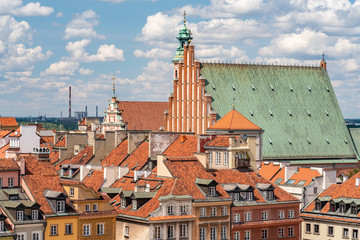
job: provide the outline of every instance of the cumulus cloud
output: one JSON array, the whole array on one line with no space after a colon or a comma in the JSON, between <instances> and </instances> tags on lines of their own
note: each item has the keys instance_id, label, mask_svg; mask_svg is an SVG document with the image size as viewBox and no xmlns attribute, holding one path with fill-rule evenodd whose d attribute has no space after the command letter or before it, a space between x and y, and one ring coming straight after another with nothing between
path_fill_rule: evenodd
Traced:
<instances>
[{"instance_id":1,"label":"cumulus cloud","mask_svg":"<svg viewBox=\"0 0 360 240\"><path fill-rule=\"evenodd\" d=\"M174 55L174 51L167 50L159 48L154 48L147 51L143 51L138 49L134 51L134 56L138 58L162 58L169 59Z\"/></svg>"},{"instance_id":2,"label":"cumulus cloud","mask_svg":"<svg viewBox=\"0 0 360 240\"><path fill-rule=\"evenodd\" d=\"M47 16L52 14L54 10L52 7L43 6L38 2L30 2L25 5L24 6L22 0L1 0L0 3L0 14L9 14L17 16Z\"/></svg>"},{"instance_id":3,"label":"cumulus cloud","mask_svg":"<svg viewBox=\"0 0 360 240\"><path fill-rule=\"evenodd\" d=\"M89 75L93 74L94 71L90 69L88 69L80 68L79 71L80 74L83 75Z\"/></svg>"},{"instance_id":4,"label":"cumulus cloud","mask_svg":"<svg viewBox=\"0 0 360 240\"><path fill-rule=\"evenodd\" d=\"M247 56L245 51L237 47L233 46L227 49L225 47L221 45L200 45L198 50L196 52L196 57L203 60L218 61L234 61L238 62L249 61L249 57Z\"/></svg>"},{"instance_id":5,"label":"cumulus cloud","mask_svg":"<svg viewBox=\"0 0 360 240\"><path fill-rule=\"evenodd\" d=\"M97 34L94 28L94 27L98 25L99 23L97 19L98 17L96 13L92 10L87 10L80 14L75 14L74 18L67 24L64 37L66 39L75 38L73 37L90 38L105 39L105 37L106 36Z\"/></svg>"},{"instance_id":6,"label":"cumulus cloud","mask_svg":"<svg viewBox=\"0 0 360 240\"><path fill-rule=\"evenodd\" d=\"M90 54L86 52L86 48L91 42L92 41L88 39L84 39L79 41L73 42L69 42L66 47L66 50L71 54L70 59L74 61L87 62L95 62L118 61L123 61L125 60L124 55L124 53L122 49L116 48L116 46L112 44L110 45L106 44L100 45L98 49L96 54L94 54L90 55Z\"/></svg>"},{"instance_id":7,"label":"cumulus cloud","mask_svg":"<svg viewBox=\"0 0 360 240\"><path fill-rule=\"evenodd\" d=\"M74 74L79 68L79 63L77 62L69 62L59 61L61 62L53 63L44 71L40 74L41 76L52 75L74 75Z\"/></svg>"}]
</instances>

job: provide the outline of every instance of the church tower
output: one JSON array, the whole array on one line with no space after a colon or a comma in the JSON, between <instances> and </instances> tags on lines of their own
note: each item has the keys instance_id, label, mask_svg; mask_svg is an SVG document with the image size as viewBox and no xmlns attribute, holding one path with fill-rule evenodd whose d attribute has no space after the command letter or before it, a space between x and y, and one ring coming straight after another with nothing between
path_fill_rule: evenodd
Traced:
<instances>
[{"instance_id":1,"label":"church tower","mask_svg":"<svg viewBox=\"0 0 360 240\"><path fill-rule=\"evenodd\" d=\"M122 115L122 111L119 108L118 104L119 102L116 96L115 91L115 77L114 75L112 79L113 81L113 95L111 99L111 102L109 98L109 102L106 112L105 110L106 115L104 118L102 125L102 131L100 131L104 134L107 131L126 130L126 124L123 119Z\"/></svg>"},{"instance_id":2,"label":"church tower","mask_svg":"<svg viewBox=\"0 0 360 240\"><path fill-rule=\"evenodd\" d=\"M191 42L192 39L191 32L186 26L185 13L184 14L184 23L182 29L179 30L179 34L177 38L179 42L179 46L176 51L173 61L174 65L173 82L173 93L170 95L168 105L169 103L168 110L165 114L165 131L182 132L194 132L198 134L202 133L216 121L216 113L211 110L211 95L205 93L205 78L201 77L200 72L200 62L195 58L194 47Z\"/></svg>"}]
</instances>

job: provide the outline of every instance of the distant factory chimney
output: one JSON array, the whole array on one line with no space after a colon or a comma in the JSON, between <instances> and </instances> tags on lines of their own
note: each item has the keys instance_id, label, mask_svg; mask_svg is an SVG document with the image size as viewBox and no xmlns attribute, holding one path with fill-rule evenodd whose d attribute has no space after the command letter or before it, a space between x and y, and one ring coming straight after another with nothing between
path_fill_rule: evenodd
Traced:
<instances>
[{"instance_id":1,"label":"distant factory chimney","mask_svg":"<svg viewBox=\"0 0 360 240\"><path fill-rule=\"evenodd\" d=\"M69 86L69 118L71 118L71 86Z\"/></svg>"},{"instance_id":2,"label":"distant factory chimney","mask_svg":"<svg viewBox=\"0 0 360 240\"><path fill-rule=\"evenodd\" d=\"M98 106L96 106L96 117L98 117Z\"/></svg>"},{"instance_id":3,"label":"distant factory chimney","mask_svg":"<svg viewBox=\"0 0 360 240\"><path fill-rule=\"evenodd\" d=\"M88 116L87 106L85 106L85 118L89 117Z\"/></svg>"}]
</instances>

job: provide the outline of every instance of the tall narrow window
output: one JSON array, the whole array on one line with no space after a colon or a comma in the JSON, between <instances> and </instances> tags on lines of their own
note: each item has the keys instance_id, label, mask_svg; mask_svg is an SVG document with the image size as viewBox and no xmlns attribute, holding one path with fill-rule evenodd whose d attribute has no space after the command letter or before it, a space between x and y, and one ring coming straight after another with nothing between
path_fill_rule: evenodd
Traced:
<instances>
[{"instance_id":1,"label":"tall narrow window","mask_svg":"<svg viewBox=\"0 0 360 240\"><path fill-rule=\"evenodd\" d=\"M226 240L227 238L227 227L225 226L221 226L221 240Z\"/></svg>"},{"instance_id":2,"label":"tall narrow window","mask_svg":"<svg viewBox=\"0 0 360 240\"><path fill-rule=\"evenodd\" d=\"M280 238L285 236L284 233L284 228L279 228L278 231L278 237L280 237Z\"/></svg>"},{"instance_id":3,"label":"tall narrow window","mask_svg":"<svg viewBox=\"0 0 360 240\"><path fill-rule=\"evenodd\" d=\"M284 217L284 211L283 210L279 210L278 213L278 217L279 219L283 219Z\"/></svg>"},{"instance_id":4,"label":"tall narrow window","mask_svg":"<svg viewBox=\"0 0 360 240\"><path fill-rule=\"evenodd\" d=\"M86 212L90 212L91 210L90 204L86 204L85 207L86 205Z\"/></svg>"},{"instance_id":5,"label":"tall narrow window","mask_svg":"<svg viewBox=\"0 0 360 240\"><path fill-rule=\"evenodd\" d=\"M289 227L288 230L288 237L293 237L294 235L294 228L293 227Z\"/></svg>"},{"instance_id":6,"label":"tall narrow window","mask_svg":"<svg viewBox=\"0 0 360 240\"><path fill-rule=\"evenodd\" d=\"M251 237L250 232L251 231L245 231L244 238L244 240L250 240Z\"/></svg>"},{"instance_id":7,"label":"tall narrow window","mask_svg":"<svg viewBox=\"0 0 360 240\"><path fill-rule=\"evenodd\" d=\"M173 205L169 205L167 208L168 215L174 215L174 206Z\"/></svg>"},{"instance_id":8,"label":"tall narrow window","mask_svg":"<svg viewBox=\"0 0 360 240\"><path fill-rule=\"evenodd\" d=\"M206 240L206 228L200 228L199 231L199 239L202 240Z\"/></svg>"},{"instance_id":9,"label":"tall narrow window","mask_svg":"<svg viewBox=\"0 0 360 240\"><path fill-rule=\"evenodd\" d=\"M8 180L8 187L11 188L9 187L14 187L14 177L9 177Z\"/></svg>"},{"instance_id":10,"label":"tall narrow window","mask_svg":"<svg viewBox=\"0 0 360 240\"><path fill-rule=\"evenodd\" d=\"M204 207L202 208L200 208L200 217L206 217L206 208Z\"/></svg>"},{"instance_id":11,"label":"tall narrow window","mask_svg":"<svg viewBox=\"0 0 360 240\"><path fill-rule=\"evenodd\" d=\"M104 233L104 223L101 223L97 224L97 235L103 235Z\"/></svg>"},{"instance_id":12,"label":"tall narrow window","mask_svg":"<svg viewBox=\"0 0 360 240\"><path fill-rule=\"evenodd\" d=\"M210 240L216 240L217 233L216 228L217 227L211 227L210 230Z\"/></svg>"},{"instance_id":13,"label":"tall narrow window","mask_svg":"<svg viewBox=\"0 0 360 240\"><path fill-rule=\"evenodd\" d=\"M208 195L212 197L215 197L216 195L216 190L215 186L210 186L208 189Z\"/></svg>"},{"instance_id":14,"label":"tall narrow window","mask_svg":"<svg viewBox=\"0 0 360 240\"><path fill-rule=\"evenodd\" d=\"M262 229L262 234L261 232L262 239L267 239L268 237L268 230L266 229Z\"/></svg>"},{"instance_id":15,"label":"tall narrow window","mask_svg":"<svg viewBox=\"0 0 360 240\"><path fill-rule=\"evenodd\" d=\"M244 218L245 222L251 221L251 214L252 213L248 212L246 214L245 212Z\"/></svg>"},{"instance_id":16,"label":"tall narrow window","mask_svg":"<svg viewBox=\"0 0 360 240\"><path fill-rule=\"evenodd\" d=\"M4 225L5 227L4 222L3 220L0 220L0 231L4 231L5 229Z\"/></svg>"},{"instance_id":17,"label":"tall narrow window","mask_svg":"<svg viewBox=\"0 0 360 240\"><path fill-rule=\"evenodd\" d=\"M288 213L288 218L294 218L294 210L289 210Z\"/></svg>"},{"instance_id":18,"label":"tall narrow window","mask_svg":"<svg viewBox=\"0 0 360 240\"><path fill-rule=\"evenodd\" d=\"M23 221L24 219L24 211L22 210L20 210L16 212L16 217L17 215L16 220L19 221Z\"/></svg>"},{"instance_id":19,"label":"tall narrow window","mask_svg":"<svg viewBox=\"0 0 360 240\"><path fill-rule=\"evenodd\" d=\"M168 229L167 236L168 234L167 238L169 239L170 238L174 238L175 234L174 236L174 225L168 225Z\"/></svg>"},{"instance_id":20,"label":"tall narrow window","mask_svg":"<svg viewBox=\"0 0 360 240\"><path fill-rule=\"evenodd\" d=\"M71 223L69 224L65 224L65 233L66 235L74 233L72 231L72 224Z\"/></svg>"},{"instance_id":21,"label":"tall narrow window","mask_svg":"<svg viewBox=\"0 0 360 240\"><path fill-rule=\"evenodd\" d=\"M224 165L227 166L229 165L229 154L230 153L226 152L224 154Z\"/></svg>"},{"instance_id":22,"label":"tall narrow window","mask_svg":"<svg viewBox=\"0 0 360 240\"><path fill-rule=\"evenodd\" d=\"M58 234L57 225L51 225L50 228L50 235L57 235Z\"/></svg>"},{"instance_id":23,"label":"tall narrow window","mask_svg":"<svg viewBox=\"0 0 360 240\"><path fill-rule=\"evenodd\" d=\"M83 236L90 236L91 234L91 225L89 224L84 224L83 227Z\"/></svg>"},{"instance_id":24,"label":"tall narrow window","mask_svg":"<svg viewBox=\"0 0 360 240\"><path fill-rule=\"evenodd\" d=\"M39 216L38 218L38 210L32 210L32 220L38 220Z\"/></svg>"},{"instance_id":25,"label":"tall narrow window","mask_svg":"<svg viewBox=\"0 0 360 240\"><path fill-rule=\"evenodd\" d=\"M217 208L215 207L211 207L211 216L217 216Z\"/></svg>"},{"instance_id":26,"label":"tall narrow window","mask_svg":"<svg viewBox=\"0 0 360 240\"><path fill-rule=\"evenodd\" d=\"M126 199L127 198L123 197L121 199L121 208L126 208Z\"/></svg>"},{"instance_id":27,"label":"tall narrow window","mask_svg":"<svg viewBox=\"0 0 360 240\"><path fill-rule=\"evenodd\" d=\"M268 220L268 212L264 211L261 213L261 219L264 220Z\"/></svg>"},{"instance_id":28,"label":"tall narrow window","mask_svg":"<svg viewBox=\"0 0 360 240\"><path fill-rule=\"evenodd\" d=\"M221 209L221 216L226 216L227 214L227 206L222 206Z\"/></svg>"},{"instance_id":29,"label":"tall narrow window","mask_svg":"<svg viewBox=\"0 0 360 240\"><path fill-rule=\"evenodd\" d=\"M209 155L209 165L212 165L213 159L213 154L210 150Z\"/></svg>"},{"instance_id":30,"label":"tall narrow window","mask_svg":"<svg viewBox=\"0 0 360 240\"><path fill-rule=\"evenodd\" d=\"M98 205L99 204L95 203L93 205L93 211L98 211Z\"/></svg>"},{"instance_id":31,"label":"tall narrow window","mask_svg":"<svg viewBox=\"0 0 360 240\"><path fill-rule=\"evenodd\" d=\"M216 165L220 165L221 161L221 153L220 152L216 152Z\"/></svg>"},{"instance_id":32,"label":"tall narrow window","mask_svg":"<svg viewBox=\"0 0 360 240\"><path fill-rule=\"evenodd\" d=\"M136 200L132 200L132 208L133 210L137 210L137 201Z\"/></svg>"},{"instance_id":33,"label":"tall narrow window","mask_svg":"<svg viewBox=\"0 0 360 240\"><path fill-rule=\"evenodd\" d=\"M160 236L162 236L161 232L162 234L162 230L161 226L156 226L154 230L154 238L155 240L159 240L163 237Z\"/></svg>"},{"instance_id":34,"label":"tall narrow window","mask_svg":"<svg viewBox=\"0 0 360 240\"><path fill-rule=\"evenodd\" d=\"M240 232L234 232L234 240L240 240Z\"/></svg>"},{"instance_id":35,"label":"tall narrow window","mask_svg":"<svg viewBox=\"0 0 360 240\"><path fill-rule=\"evenodd\" d=\"M32 234L32 240L40 240L40 233L34 232Z\"/></svg>"},{"instance_id":36,"label":"tall narrow window","mask_svg":"<svg viewBox=\"0 0 360 240\"><path fill-rule=\"evenodd\" d=\"M187 224L180 224L180 237L187 237Z\"/></svg>"},{"instance_id":37,"label":"tall narrow window","mask_svg":"<svg viewBox=\"0 0 360 240\"><path fill-rule=\"evenodd\" d=\"M74 196L74 188L71 187L69 191L69 195L72 196Z\"/></svg>"},{"instance_id":38,"label":"tall narrow window","mask_svg":"<svg viewBox=\"0 0 360 240\"><path fill-rule=\"evenodd\" d=\"M240 214L235 214L234 217L234 221L235 223L239 223L240 221Z\"/></svg>"},{"instance_id":39,"label":"tall narrow window","mask_svg":"<svg viewBox=\"0 0 360 240\"><path fill-rule=\"evenodd\" d=\"M65 212L65 201L64 200L61 200L57 201L57 212Z\"/></svg>"}]
</instances>

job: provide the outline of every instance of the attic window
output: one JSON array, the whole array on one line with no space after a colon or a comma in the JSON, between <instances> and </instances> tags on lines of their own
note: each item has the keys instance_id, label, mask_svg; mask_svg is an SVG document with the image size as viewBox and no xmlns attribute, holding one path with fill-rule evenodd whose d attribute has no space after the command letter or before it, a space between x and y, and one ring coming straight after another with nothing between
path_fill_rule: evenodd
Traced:
<instances>
[{"instance_id":1,"label":"attic window","mask_svg":"<svg viewBox=\"0 0 360 240\"><path fill-rule=\"evenodd\" d=\"M174 206L173 205L169 205L167 208L167 212L169 216L172 215L176 214L174 212Z\"/></svg>"},{"instance_id":2,"label":"attic window","mask_svg":"<svg viewBox=\"0 0 360 240\"><path fill-rule=\"evenodd\" d=\"M121 208L126 208L126 199L127 198L123 197L121 199Z\"/></svg>"},{"instance_id":3,"label":"attic window","mask_svg":"<svg viewBox=\"0 0 360 240\"><path fill-rule=\"evenodd\" d=\"M253 192L252 191L248 191L247 193L246 191L246 200L248 201L252 201L253 199Z\"/></svg>"},{"instance_id":4,"label":"attic window","mask_svg":"<svg viewBox=\"0 0 360 240\"><path fill-rule=\"evenodd\" d=\"M251 116L254 116L254 114L252 110L250 109L249 111Z\"/></svg>"},{"instance_id":5,"label":"attic window","mask_svg":"<svg viewBox=\"0 0 360 240\"><path fill-rule=\"evenodd\" d=\"M274 88L272 84L270 84L270 87L273 92L274 90Z\"/></svg>"},{"instance_id":6,"label":"attic window","mask_svg":"<svg viewBox=\"0 0 360 240\"><path fill-rule=\"evenodd\" d=\"M340 214L341 213L345 213L345 204L340 204L339 209Z\"/></svg>"},{"instance_id":7,"label":"attic window","mask_svg":"<svg viewBox=\"0 0 360 240\"><path fill-rule=\"evenodd\" d=\"M321 203L320 202L316 202L315 206L315 210L318 211L322 210L321 209Z\"/></svg>"},{"instance_id":8,"label":"attic window","mask_svg":"<svg viewBox=\"0 0 360 240\"><path fill-rule=\"evenodd\" d=\"M336 208L335 203L330 203L330 212L335 212L336 210Z\"/></svg>"},{"instance_id":9,"label":"attic window","mask_svg":"<svg viewBox=\"0 0 360 240\"><path fill-rule=\"evenodd\" d=\"M272 190L268 190L266 193L267 199L269 200L273 200L274 198L274 191Z\"/></svg>"},{"instance_id":10,"label":"attic window","mask_svg":"<svg viewBox=\"0 0 360 240\"><path fill-rule=\"evenodd\" d=\"M133 210L137 210L137 200L132 200L132 208Z\"/></svg>"},{"instance_id":11,"label":"attic window","mask_svg":"<svg viewBox=\"0 0 360 240\"><path fill-rule=\"evenodd\" d=\"M237 89L235 87L232 83L232 89L235 90Z\"/></svg>"},{"instance_id":12,"label":"attic window","mask_svg":"<svg viewBox=\"0 0 360 240\"><path fill-rule=\"evenodd\" d=\"M255 88L253 84L251 84L252 90L255 91Z\"/></svg>"},{"instance_id":13,"label":"attic window","mask_svg":"<svg viewBox=\"0 0 360 240\"><path fill-rule=\"evenodd\" d=\"M269 112L272 117L273 115L273 114L270 108L269 111Z\"/></svg>"},{"instance_id":14,"label":"attic window","mask_svg":"<svg viewBox=\"0 0 360 240\"><path fill-rule=\"evenodd\" d=\"M210 186L208 190L208 195L211 197L215 197L216 195L216 190L215 186Z\"/></svg>"},{"instance_id":15,"label":"attic window","mask_svg":"<svg viewBox=\"0 0 360 240\"><path fill-rule=\"evenodd\" d=\"M65 201L63 200L58 200L57 203L57 212L65 212Z\"/></svg>"},{"instance_id":16,"label":"attic window","mask_svg":"<svg viewBox=\"0 0 360 240\"><path fill-rule=\"evenodd\" d=\"M289 110L288 109L289 116L292 116L292 112Z\"/></svg>"}]
</instances>

